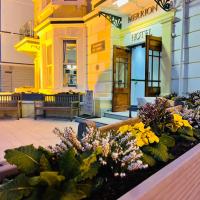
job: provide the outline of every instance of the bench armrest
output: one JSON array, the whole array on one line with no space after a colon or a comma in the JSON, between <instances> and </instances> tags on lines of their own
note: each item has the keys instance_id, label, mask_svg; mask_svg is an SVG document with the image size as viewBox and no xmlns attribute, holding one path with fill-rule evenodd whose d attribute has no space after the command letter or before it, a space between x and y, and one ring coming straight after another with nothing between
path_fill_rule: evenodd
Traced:
<instances>
[{"instance_id":1,"label":"bench armrest","mask_svg":"<svg viewBox=\"0 0 200 200\"><path fill-rule=\"evenodd\" d=\"M34 107L40 107L44 105L44 101L34 101Z\"/></svg>"},{"instance_id":2,"label":"bench armrest","mask_svg":"<svg viewBox=\"0 0 200 200\"><path fill-rule=\"evenodd\" d=\"M71 108L79 108L80 106L80 101L72 101L71 104Z\"/></svg>"}]
</instances>

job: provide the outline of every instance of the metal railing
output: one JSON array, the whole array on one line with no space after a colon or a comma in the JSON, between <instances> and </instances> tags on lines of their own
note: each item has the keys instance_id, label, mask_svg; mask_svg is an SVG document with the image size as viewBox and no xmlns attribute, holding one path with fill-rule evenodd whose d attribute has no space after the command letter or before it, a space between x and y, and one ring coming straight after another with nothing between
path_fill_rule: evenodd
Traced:
<instances>
[{"instance_id":1,"label":"metal railing","mask_svg":"<svg viewBox=\"0 0 200 200\"><path fill-rule=\"evenodd\" d=\"M34 21L32 20L27 21L22 27L21 27L19 31L20 35L20 40L21 40L25 37L30 37L34 38L35 37L34 32Z\"/></svg>"}]
</instances>

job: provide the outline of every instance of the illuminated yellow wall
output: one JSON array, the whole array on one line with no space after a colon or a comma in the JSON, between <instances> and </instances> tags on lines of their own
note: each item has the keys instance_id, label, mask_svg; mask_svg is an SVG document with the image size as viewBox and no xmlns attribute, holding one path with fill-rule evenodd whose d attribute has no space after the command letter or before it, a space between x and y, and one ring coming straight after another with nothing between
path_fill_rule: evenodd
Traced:
<instances>
[{"instance_id":1,"label":"illuminated yellow wall","mask_svg":"<svg viewBox=\"0 0 200 200\"><path fill-rule=\"evenodd\" d=\"M40 91L51 92L62 92L71 90L85 92L87 86L86 75L86 28L84 24L53 24L55 25L50 25L43 29L38 33L40 37L40 62L41 72L40 70L41 76L41 87ZM63 40L67 39L71 39L77 41L77 87L63 87Z\"/></svg>"},{"instance_id":2,"label":"illuminated yellow wall","mask_svg":"<svg viewBox=\"0 0 200 200\"><path fill-rule=\"evenodd\" d=\"M82 17L87 14L88 10L88 8L87 1L79 1L79 0L71 2L69 1L63 2L55 1L51 2L45 6L43 5L41 0L33 0L34 4L34 17L35 25L38 25L48 18L50 17L53 18L67 18Z\"/></svg>"}]
</instances>

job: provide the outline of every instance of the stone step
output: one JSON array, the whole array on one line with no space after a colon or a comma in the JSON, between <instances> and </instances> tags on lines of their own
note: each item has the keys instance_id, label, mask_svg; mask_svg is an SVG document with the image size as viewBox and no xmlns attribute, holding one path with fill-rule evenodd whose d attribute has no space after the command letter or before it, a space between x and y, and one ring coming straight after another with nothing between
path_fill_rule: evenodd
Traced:
<instances>
[{"instance_id":1,"label":"stone step","mask_svg":"<svg viewBox=\"0 0 200 200\"><path fill-rule=\"evenodd\" d=\"M106 112L104 113L104 117L115 119L120 120L124 120L129 119L129 111L124 111L126 112ZM131 117L136 117L137 116L137 112L133 111L132 110Z\"/></svg>"}]
</instances>

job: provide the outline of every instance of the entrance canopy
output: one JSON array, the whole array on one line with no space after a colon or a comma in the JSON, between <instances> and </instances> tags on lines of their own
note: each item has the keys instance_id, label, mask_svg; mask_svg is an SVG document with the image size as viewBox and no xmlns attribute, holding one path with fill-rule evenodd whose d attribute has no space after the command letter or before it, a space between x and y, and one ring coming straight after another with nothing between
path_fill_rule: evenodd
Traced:
<instances>
[{"instance_id":1,"label":"entrance canopy","mask_svg":"<svg viewBox=\"0 0 200 200\"><path fill-rule=\"evenodd\" d=\"M149 7L157 5L155 4L157 3L153 0L106 0L106 1L99 5L98 8L103 11L114 15L120 16L124 16L129 15L134 12L135 13L140 11L144 9Z\"/></svg>"}]
</instances>

